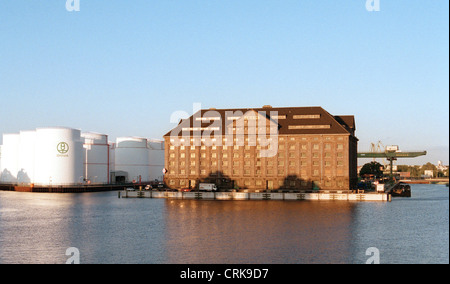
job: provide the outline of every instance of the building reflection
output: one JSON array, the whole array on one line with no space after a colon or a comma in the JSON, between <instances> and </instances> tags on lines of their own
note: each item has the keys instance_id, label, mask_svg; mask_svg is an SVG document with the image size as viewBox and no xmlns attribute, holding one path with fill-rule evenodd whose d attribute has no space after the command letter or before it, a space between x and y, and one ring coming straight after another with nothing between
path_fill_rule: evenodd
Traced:
<instances>
[{"instance_id":1,"label":"building reflection","mask_svg":"<svg viewBox=\"0 0 450 284\"><path fill-rule=\"evenodd\" d=\"M269 201L225 201L221 202L188 200L166 200L167 209L165 218L166 238L165 243L168 263L278 263L348 263L351 249L351 235L352 213L354 204L345 202L291 202Z\"/></svg>"}]
</instances>

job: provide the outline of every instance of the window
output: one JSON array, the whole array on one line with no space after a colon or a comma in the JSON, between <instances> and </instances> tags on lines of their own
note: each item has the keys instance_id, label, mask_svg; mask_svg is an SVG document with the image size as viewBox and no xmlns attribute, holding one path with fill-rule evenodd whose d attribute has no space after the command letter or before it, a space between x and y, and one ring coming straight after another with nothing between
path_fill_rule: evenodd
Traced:
<instances>
[{"instance_id":1,"label":"window","mask_svg":"<svg viewBox=\"0 0 450 284\"><path fill-rule=\"evenodd\" d=\"M330 129L331 127L331 125L289 125L288 128L290 130L294 130L311 129Z\"/></svg>"},{"instance_id":2,"label":"window","mask_svg":"<svg viewBox=\"0 0 450 284\"><path fill-rule=\"evenodd\" d=\"M308 115L294 115L293 118L296 119L320 119L320 114L312 114Z\"/></svg>"},{"instance_id":3,"label":"window","mask_svg":"<svg viewBox=\"0 0 450 284\"><path fill-rule=\"evenodd\" d=\"M339 150L343 150L343 144L337 144L337 149Z\"/></svg>"}]
</instances>

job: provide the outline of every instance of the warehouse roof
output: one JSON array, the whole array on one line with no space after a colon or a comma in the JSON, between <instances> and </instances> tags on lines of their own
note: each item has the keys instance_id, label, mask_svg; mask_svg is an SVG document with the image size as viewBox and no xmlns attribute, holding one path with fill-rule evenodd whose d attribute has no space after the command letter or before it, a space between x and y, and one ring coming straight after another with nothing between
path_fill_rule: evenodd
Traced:
<instances>
[{"instance_id":1,"label":"warehouse roof","mask_svg":"<svg viewBox=\"0 0 450 284\"><path fill-rule=\"evenodd\" d=\"M196 136L200 135L205 131L215 131L224 135L226 134L226 129L232 127L236 127L236 122L243 118L248 119L258 117L265 117L270 124L277 124L279 135L319 134L346 134L354 136L356 127L353 115L345 115L333 116L321 107L288 107L274 108L270 106L265 106L261 108L218 109L204 109L199 111L187 119L180 121L178 125L164 136L180 136L185 135Z\"/></svg>"}]
</instances>

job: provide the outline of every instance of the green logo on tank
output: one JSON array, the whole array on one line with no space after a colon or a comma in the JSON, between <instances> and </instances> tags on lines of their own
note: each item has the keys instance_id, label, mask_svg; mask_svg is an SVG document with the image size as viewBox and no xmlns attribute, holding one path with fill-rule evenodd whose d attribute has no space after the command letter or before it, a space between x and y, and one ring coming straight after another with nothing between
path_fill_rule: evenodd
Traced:
<instances>
[{"instance_id":1,"label":"green logo on tank","mask_svg":"<svg viewBox=\"0 0 450 284\"><path fill-rule=\"evenodd\" d=\"M69 149L69 145L65 142L60 142L57 146L57 150L60 154L64 154L68 153Z\"/></svg>"}]
</instances>

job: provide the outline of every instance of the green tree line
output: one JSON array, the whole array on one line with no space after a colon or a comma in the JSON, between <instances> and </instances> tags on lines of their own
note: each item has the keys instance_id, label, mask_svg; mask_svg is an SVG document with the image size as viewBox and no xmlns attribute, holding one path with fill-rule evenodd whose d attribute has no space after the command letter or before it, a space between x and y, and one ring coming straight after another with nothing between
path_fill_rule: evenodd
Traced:
<instances>
[{"instance_id":1,"label":"green tree line","mask_svg":"<svg viewBox=\"0 0 450 284\"><path fill-rule=\"evenodd\" d=\"M442 171L438 170L436 166L430 162L422 166L414 165L415 166L403 165L397 165L397 172L410 172L411 177L419 178L424 175L426 170L433 170L433 177L449 177L449 170ZM362 177L366 175L373 175L376 177L383 177L383 165L377 162L371 162L366 164L361 168L360 175Z\"/></svg>"}]
</instances>

